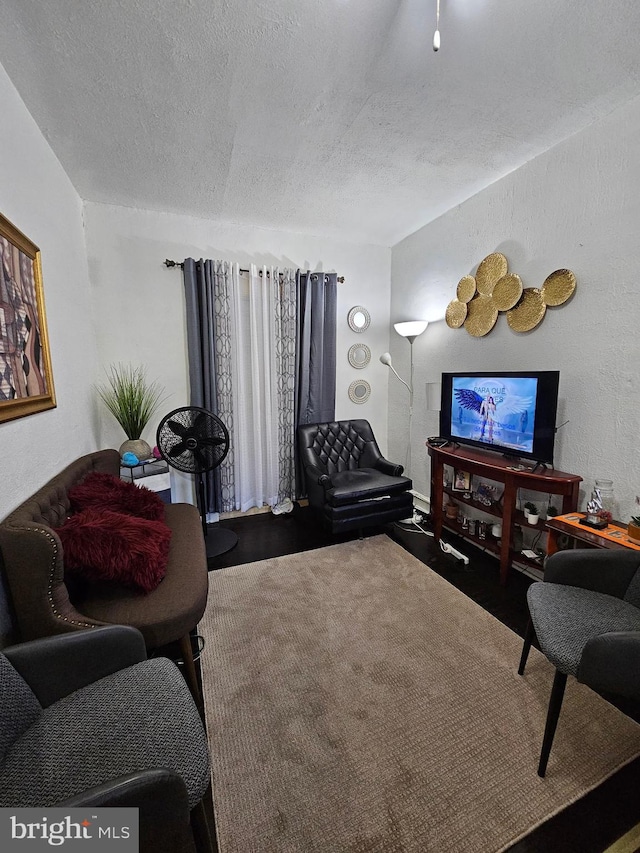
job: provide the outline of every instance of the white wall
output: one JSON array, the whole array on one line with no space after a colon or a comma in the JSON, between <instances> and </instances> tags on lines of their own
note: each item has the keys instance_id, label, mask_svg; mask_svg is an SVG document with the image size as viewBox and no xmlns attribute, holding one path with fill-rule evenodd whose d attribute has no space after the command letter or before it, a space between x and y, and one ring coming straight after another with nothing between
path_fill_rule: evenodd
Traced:
<instances>
[{"instance_id":1,"label":"white wall","mask_svg":"<svg viewBox=\"0 0 640 853\"><path fill-rule=\"evenodd\" d=\"M425 437L438 433L438 413L426 412L425 385L445 371L476 370L560 369L559 423L569 420L556 436L556 467L583 476L582 500L588 499L595 477L611 478L625 520L633 497L640 492L639 438L640 434L640 354L638 280L640 265L640 161L637 154L640 135L640 101L639 97L595 125L534 160L402 241L392 249L391 321L422 318L434 321L415 343L416 398L413 435L414 479L419 490L428 494L429 468L424 445ZM480 260L495 250L506 254L510 271L519 273L526 287L540 287L550 271L566 267L577 275L577 292L567 305L549 310L540 327L524 335L512 332L501 314L493 331L483 338L473 338L463 329L451 330L442 319L462 275L474 273ZM402 451L406 441L403 389L398 383L390 385L389 433L392 457ZM391 337L393 359L407 371L409 347L396 334Z\"/></svg>"},{"instance_id":2,"label":"white wall","mask_svg":"<svg viewBox=\"0 0 640 853\"><path fill-rule=\"evenodd\" d=\"M0 483L0 519L77 456L97 448L96 420L92 389L96 368L96 351L82 218L82 202L6 74L0 65L0 101L4 110L0 128L0 210L10 221L40 248L46 308L57 408L0 424Z\"/></svg>"},{"instance_id":3,"label":"white wall","mask_svg":"<svg viewBox=\"0 0 640 853\"><path fill-rule=\"evenodd\" d=\"M163 263L165 258L181 261L186 257L213 258L239 262L241 266L264 263L320 271L336 271L346 282L338 285L338 317L336 418L368 418L384 452L387 445L387 374L377 357L389 346L389 315L390 249L373 246L353 245L311 236L266 229L221 225L197 218L87 202L85 210L89 267L95 307L99 318L98 331L99 360L103 368L117 362L147 365L148 378L158 378L170 395L144 435L153 447L157 423L166 411L189 403L185 324L185 309L181 269L167 269ZM371 325L365 333L354 333L347 326L348 309L357 304L365 306L371 314ZM348 365L347 351L355 341L370 345L373 360L361 371ZM124 437L116 423L105 412L99 433L102 445L118 447ZM373 386L369 402L357 405L348 400L347 387L356 378L364 378ZM186 485L176 478L180 497L188 500Z\"/></svg>"},{"instance_id":4,"label":"white wall","mask_svg":"<svg viewBox=\"0 0 640 853\"><path fill-rule=\"evenodd\" d=\"M96 367L96 353L82 217L82 203L70 182L4 71L0 65L0 101L2 108L0 127L0 211L39 248L41 255L46 310L57 408L0 424L0 520L76 457L97 448L95 408L92 389ZM6 590L0 581L0 645L5 644L12 630L6 604Z\"/></svg>"}]
</instances>

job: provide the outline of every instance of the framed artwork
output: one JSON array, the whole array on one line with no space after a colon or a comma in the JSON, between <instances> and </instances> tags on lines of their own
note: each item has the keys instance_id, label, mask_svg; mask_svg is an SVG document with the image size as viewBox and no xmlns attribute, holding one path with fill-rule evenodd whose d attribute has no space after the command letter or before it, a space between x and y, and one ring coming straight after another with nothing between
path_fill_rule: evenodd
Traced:
<instances>
[{"instance_id":1,"label":"framed artwork","mask_svg":"<svg viewBox=\"0 0 640 853\"><path fill-rule=\"evenodd\" d=\"M56 407L45 314L44 299L39 249L7 219L0 215L0 423Z\"/></svg>"},{"instance_id":2,"label":"framed artwork","mask_svg":"<svg viewBox=\"0 0 640 853\"><path fill-rule=\"evenodd\" d=\"M455 470L454 475L453 490L458 491L464 491L466 492L470 491L471 483L471 475L467 472Z\"/></svg>"}]
</instances>

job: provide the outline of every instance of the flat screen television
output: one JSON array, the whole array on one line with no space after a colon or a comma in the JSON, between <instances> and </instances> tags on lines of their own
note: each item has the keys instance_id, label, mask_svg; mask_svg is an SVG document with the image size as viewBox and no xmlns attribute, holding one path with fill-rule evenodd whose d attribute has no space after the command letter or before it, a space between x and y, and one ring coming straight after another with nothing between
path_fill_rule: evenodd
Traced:
<instances>
[{"instance_id":1,"label":"flat screen television","mask_svg":"<svg viewBox=\"0 0 640 853\"><path fill-rule=\"evenodd\" d=\"M442 394L440 418L440 435L450 441L498 451L520 458L525 458L552 465L555 439L559 377L559 371L524 371L520 372L463 372L442 374Z\"/></svg>"}]
</instances>

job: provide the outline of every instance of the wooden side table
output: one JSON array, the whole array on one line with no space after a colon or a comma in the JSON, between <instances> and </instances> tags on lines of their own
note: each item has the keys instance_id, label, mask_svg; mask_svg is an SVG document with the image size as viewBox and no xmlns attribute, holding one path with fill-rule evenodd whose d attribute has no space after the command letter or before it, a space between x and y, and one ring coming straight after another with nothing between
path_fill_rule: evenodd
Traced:
<instances>
[{"instance_id":1,"label":"wooden side table","mask_svg":"<svg viewBox=\"0 0 640 853\"><path fill-rule=\"evenodd\" d=\"M602 549L617 550L629 550L630 546L623 540L616 541L602 535L598 530L584 526L568 523L559 517L547 518L546 525L548 532L547 552L549 556L559 550L558 545L558 539L559 535L565 535L573 539L575 543L581 543L586 546ZM623 527L622 523L613 521L613 524Z\"/></svg>"},{"instance_id":2,"label":"wooden side table","mask_svg":"<svg viewBox=\"0 0 640 853\"><path fill-rule=\"evenodd\" d=\"M127 466L121 465L120 472L121 479L127 480L138 485L143 485L158 494L165 503L171 503L171 489L169 468L165 460L153 460L143 461L134 466Z\"/></svg>"}]
</instances>

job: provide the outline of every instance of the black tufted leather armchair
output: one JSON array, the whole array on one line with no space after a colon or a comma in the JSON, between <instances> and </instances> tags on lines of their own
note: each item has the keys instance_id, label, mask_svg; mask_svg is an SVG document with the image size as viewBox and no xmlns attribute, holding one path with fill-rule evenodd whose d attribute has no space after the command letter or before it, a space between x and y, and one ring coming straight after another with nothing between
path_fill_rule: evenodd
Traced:
<instances>
[{"instance_id":1,"label":"black tufted leather armchair","mask_svg":"<svg viewBox=\"0 0 640 853\"><path fill-rule=\"evenodd\" d=\"M391 463L382 456L368 421L364 420L343 421L302 425L298 427L300 462L303 467L309 503L321 514L325 526L333 533L383 524L412 516L412 481L403 475L403 465Z\"/></svg>"}]
</instances>

